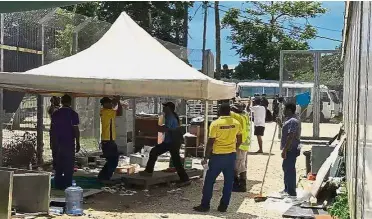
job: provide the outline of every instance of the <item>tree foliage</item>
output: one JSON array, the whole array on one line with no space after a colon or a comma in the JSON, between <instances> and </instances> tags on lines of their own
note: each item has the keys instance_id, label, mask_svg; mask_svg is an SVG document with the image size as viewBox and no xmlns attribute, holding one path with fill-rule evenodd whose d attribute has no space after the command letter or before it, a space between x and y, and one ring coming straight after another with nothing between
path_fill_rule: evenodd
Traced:
<instances>
[{"instance_id":1,"label":"tree foliage","mask_svg":"<svg viewBox=\"0 0 372 219\"><path fill-rule=\"evenodd\" d=\"M321 70L320 71L320 83L330 86L343 86L343 64L340 57L341 51L339 53L329 54L325 54L321 56L320 63ZM312 65L314 60L313 56L301 57L302 60L296 59L291 61L289 65L285 65L285 70L289 74L291 79L298 81L314 81L314 69ZM340 47L336 47L337 50L340 50Z\"/></svg>"},{"instance_id":2,"label":"tree foliage","mask_svg":"<svg viewBox=\"0 0 372 219\"><path fill-rule=\"evenodd\" d=\"M235 49L242 59L240 63L235 69L234 78L241 79L272 79L277 80L279 77L279 58L280 50L304 50L309 49L308 40L313 39L316 35L316 31L314 27L308 24L304 26L293 23L296 18L313 18L325 13L326 9L322 7L320 2L295 2L291 1L283 2L272 2L250 2L250 7L244 11L234 8L229 10L224 17L222 21L223 26L232 28L231 35L229 38L233 44L233 49Z\"/></svg>"},{"instance_id":3,"label":"tree foliage","mask_svg":"<svg viewBox=\"0 0 372 219\"><path fill-rule=\"evenodd\" d=\"M119 1L115 2L111 1L106 1L102 2L89 2L77 5L76 13L91 17L95 17L101 20L113 23L122 12L125 12L150 34L155 37L165 41L174 43L178 45L184 45L185 37L184 33L185 29L184 24L187 11L185 5L192 6L194 2L164 1L152 1L154 2L146 1L138 1L134 2L126 1ZM74 6L64 7L70 11L74 10Z\"/></svg>"},{"instance_id":4,"label":"tree foliage","mask_svg":"<svg viewBox=\"0 0 372 219\"><path fill-rule=\"evenodd\" d=\"M234 70L233 69L229 69L228 65L226 64L225 63L222 67L221 71L220 69L221 74L221 78L226 79L232 79Z\"/></svg>"}]
</instances>

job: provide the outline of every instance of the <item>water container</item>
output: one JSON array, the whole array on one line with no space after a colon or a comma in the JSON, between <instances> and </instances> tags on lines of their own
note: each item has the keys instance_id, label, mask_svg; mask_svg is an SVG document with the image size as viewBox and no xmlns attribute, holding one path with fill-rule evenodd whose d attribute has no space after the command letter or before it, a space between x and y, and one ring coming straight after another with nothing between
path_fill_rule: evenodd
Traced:
<instances>
[{"instance_id":1,"label":"water container","mask_svg":"<svg viewBox=\"0 0 372 219\"><path fill-rule=\"evenodd\" d=\"M83 215L83 190L82 188L77 186L75 181L73 181L72 184L72 186L67 188L65 191L66 203L66 214L70 215L77 216Z\"/></svg>"},{"instance_id":2,"label":"water container","mask_svg":"<svg viewBox=\"0 0 372 219\"><path fill-rule=\"evenodd\" d=\"M193 160L192 159L187 157L186 159L185 157L185 160L184 165L185 169L192 169L192 164Z\"/></svg>"}]
</instances>

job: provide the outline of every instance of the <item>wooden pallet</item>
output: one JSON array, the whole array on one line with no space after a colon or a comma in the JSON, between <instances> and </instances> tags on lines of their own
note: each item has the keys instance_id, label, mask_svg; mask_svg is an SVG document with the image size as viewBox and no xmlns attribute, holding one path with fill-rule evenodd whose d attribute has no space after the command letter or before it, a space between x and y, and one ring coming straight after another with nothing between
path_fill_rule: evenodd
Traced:
<instances>
[{"instance_id":1,"label":"wooden pallet","mask_svg":"<svg viewBox=\"0 0 372 219\"><path fill-rule=\"evenodd\" d=\"M141 176L137 173L132 175L126 175L122 176L122 179L126 185L143 187L145 189L149 189L150 186L161 184L165 184L169 185L173 182L179 180L177 173L173 173L160 171L154 171L153 176L151 177ZM186 170L187 173L190 178L199 177L203 174L203 170L194 169L190 169L192 170Z\"/></svg>"}]
</instances>

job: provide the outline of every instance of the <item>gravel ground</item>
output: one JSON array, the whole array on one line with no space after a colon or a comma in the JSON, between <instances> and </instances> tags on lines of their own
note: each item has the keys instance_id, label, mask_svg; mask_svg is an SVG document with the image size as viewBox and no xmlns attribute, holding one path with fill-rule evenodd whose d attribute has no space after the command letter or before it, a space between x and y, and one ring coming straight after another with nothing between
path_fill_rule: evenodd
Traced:
<instances>
[{"instance_id":1,"label":"gravel ground","mask_svg":"<svg viewBox=\"0 0 372 219\"><path fill-rule=\"evenodd\" d=\"M281 213L266 210L263 203L255 203L253 197L258 194L262 180L274 129L275 123L267 124L264 140L264 155L256 155L252 152L257 150L257 143L254 138L248 159L248 192L244 194L234 193L227 213L219 213L216 209L222 192L223 178L219 178L215 186L215 191L210 212L206 214L196 214L192 211L192 207L200 203L202 186L202 181L196 179L191 186L184 188L178 193L167 193L172 189L165 187L152 188L149 192L138 190L138 193L132 196L122 196L115 194L111 194L103 193L89 199L84 206L86 215L78 218L127 218L131 219L154 218L172 218L176 219L181 218L197 219L202 218L231 218L235 219L242 218L281 218ZM283 189L283 176L281 168L281 159L278 139L275 138L271 159L264 188L264 193L269 194L273 192L277 192ZM321 136L328 136L335 135L338 131L340 125L334 124L322 124L321 129ZM305 173L305 158L302 154L298 159L297 164L297 177ZM304 123L302 127L305 135L310 135L312 131L312 127ZM67 216L56 217L56 219L71 218ZM309 149L309 146L304 146L303 150Z\"/></svg>"}]
</instances>

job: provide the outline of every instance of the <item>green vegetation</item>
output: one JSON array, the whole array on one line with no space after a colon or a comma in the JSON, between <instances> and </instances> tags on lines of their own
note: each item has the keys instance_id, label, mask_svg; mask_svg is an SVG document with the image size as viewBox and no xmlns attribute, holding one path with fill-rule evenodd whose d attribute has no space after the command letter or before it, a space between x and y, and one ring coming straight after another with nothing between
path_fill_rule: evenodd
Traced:
<instances>
[{"instance_id":1,"label":"green vegetation","mask_svg":"<svg viewBox=\"0 0 372 219\"><path fill-rule=\"evenodd\" d=\"M350 216L348 202L348 196L347 192L346 192L337 196L335 201L332 205L328 210L331 216L336 217L339 219L350 219Z\"/></svg>"},{"instance_id":2,"label":"green vegetation","mask_svg":"<svg viewBox=\"0 0 372 219\"><path fill-rule=\"evenodd\" d=\"M275 80L279 79L279 62L280 50L309 50L308 40L316 38L317 30L311 24L302 25L294 22L295 19L302 18L306 19L318 17L326 12L321 3L312 1L306 2L292 2L288 1L284 2L268 1L270 2L249 2L249 7L243 11L237 8L229 9L222 21L223 26L231 28L231 36L228 38L233 42L233 47L243 60L240 63L235 69L234 79L271 79Z\"/></svg>"}]
</instances>

